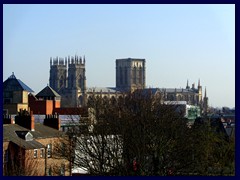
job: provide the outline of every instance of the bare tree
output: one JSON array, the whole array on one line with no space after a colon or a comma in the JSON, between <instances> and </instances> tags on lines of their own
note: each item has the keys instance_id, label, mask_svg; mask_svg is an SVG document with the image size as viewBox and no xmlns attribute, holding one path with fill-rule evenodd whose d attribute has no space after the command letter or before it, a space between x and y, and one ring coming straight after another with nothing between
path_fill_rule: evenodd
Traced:
<instances>
[{"instance_id":1,"label":"bare tree","mask_svg":"<svg viewBox=\"0 0 240 180\"><path fill-rule=\"evenodd\" d=\"M41 163L41 160L35 159L34 158L33 154L33 150L26 150L20 147L15 147L16 153L10 154L9 153L8 161L5 167L4 174L6 176L35 176L44 175L44 170L43 173L40 171L39 172L38 166L40 165L44 165L44 159Z\"/></svg>"},{"instance_id":2,"label":"bare tree","mask_svg":"<svg viewBox=\"0 0 240 180\"><path fill-rule=\"evenodd\" d=\"M161 96L155 96L149 92L139 90L134 93L127 94L117 99L111 98L109 99L96 96L91 98L88 105L92 108L97 123L92 125L88 124L83 125L80 120L79 124L72 128L69 132L70 142L69 151L71 155L71 161L74 167L80 167L84 169L91 175L159 175L163 176L170 175L206 175L208 168L213 166L217 159L216 152L219 154L223 153L222 149L216 149L224 144L228 147L228 145L219 133L213 133L213 129L205 125L196 125L191 128L187 125L188 120L184 117L184 113L175 105L170 106L163 104ZM233 149L229 147L225 151L232 156Z\"/></svg>"}]
</instances>

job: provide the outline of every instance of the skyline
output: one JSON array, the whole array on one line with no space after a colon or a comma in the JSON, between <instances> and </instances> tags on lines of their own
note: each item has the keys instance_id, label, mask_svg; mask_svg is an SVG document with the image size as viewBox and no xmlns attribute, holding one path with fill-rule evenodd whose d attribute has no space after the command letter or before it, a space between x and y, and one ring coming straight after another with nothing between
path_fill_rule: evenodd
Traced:
<instances>
[{"instance_id":1,"label":"skyline","mask_svg":"<svg viewBox=\"0 0 240 180\"><path fill-rule=\"evenodd\" d=\"M227 106L231 108L235 106L235 5L224 4L220 5L145 5L136 5L3 5L3 82L14 72L15 76L20 79L37 93L49 83L50 57L81 56L86 56L86 69L87 87L115 87L115 60L123 58L141 58L146 59L146 87L173 88L185 88L188 79L190 87L194 82L196 87L199 79L203 88L203 94L206 86L210 106L217 107Z\"/></svg>"}]
</instances>

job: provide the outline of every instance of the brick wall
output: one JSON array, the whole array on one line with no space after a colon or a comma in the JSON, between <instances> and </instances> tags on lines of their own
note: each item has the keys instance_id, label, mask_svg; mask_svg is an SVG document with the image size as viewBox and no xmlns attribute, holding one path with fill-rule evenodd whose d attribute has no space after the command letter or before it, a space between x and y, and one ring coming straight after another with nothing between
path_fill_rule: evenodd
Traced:
<instances>
[{"instance_id":1,"label":"brick wall","mask_svg":"<svg viewBox=\"0 0 240 180\"><path fill-rule=\"evenodd\" d=\"M32 96L29 96L29 106L31 110L35 114L53 114L53 111L55 107L60 107L60 101L56 101L56 102L52 100L39 100Z\"/></svg>"},{"instance_id":2,"label":"brick wall","mask_svg":"<svg viewBox=\"0 0 240 180\"><path fill-rule=\"evenodd\" d=\"M34 131L34 127L35 128L33 112L31 110L31 112L29 115L27 111L23 111L21 110L19 114L16 116L15 117L15 124L17 124L28 129L32 131Z\"/></svg>"},{"instance_id":3,"label":"brick wall","mask_svg":"<svg viewBox=\"0 0 240 180\"><path fill-rule=\"evenodd\" d=\"M51 144L52 146L52 152L50 157L47 156L47 151L46 154L46 159L47 171L51 166L52 171L52 175L60 175L60 170L62 165L66 166L65 167L65 176L69 176L71 174L70 172L71 170L69 161L63 158L56 158L55 156L58 146L59 148L62 141L63 143L64 139L60 137L53 137L55 138L37 139L35 140L43 144L46 148L48 144ZM44 168L45 170L45 166L44 164Z\"/></svg>"},{"instance_id":4,"label":"brick wall","mask_svg":"<svg viewBox=\"0 0 240 180\"><path fill-rule=\"evenodd\" d=\"M47 112L46 113L47 108L47 104L45 100L37 100L30 98L29 97L30 102L29 100L29 106L31 110L31 112L32 110L34 114L46 114Z\"/></svg>"}]
</instances>

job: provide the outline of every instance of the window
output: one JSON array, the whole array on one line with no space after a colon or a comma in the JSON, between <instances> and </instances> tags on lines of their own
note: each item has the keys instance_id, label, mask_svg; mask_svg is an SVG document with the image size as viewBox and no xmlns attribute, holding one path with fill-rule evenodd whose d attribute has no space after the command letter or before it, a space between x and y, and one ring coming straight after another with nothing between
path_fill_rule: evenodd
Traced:
<instances>
[{"instance_id":1,"label":"window","mask_svg":"<svg viewBox=\"0 0 240 180\"><path fill-rule=\"evenodd\" d=\"M37 149L34 149L34 158L37 158Z\"/></svg>"},{"instance_id":2,"label":"window","mask_svg":"<svg viewBox=\"0 0 240 180\"><path fill-rule=\"evenodd\" d=\"M61 145L62 155L65 155L66 146L65 143L62 142Z\"/></svg>"},{"instance_id":3,"label":"window","mask_svg":"<svg viewBox=\"0 0 240 180\"><path fill-rule=\"evenodd\" d=\"M4 163L7 163L8 161L8 150L5 150L4 157Z\"/></svg>"},{"instance_id":4,"label":"window","mask_svg":"<svg viewBox=\"0 0 240 180\"><path fill-rule=\"evenodd\" d=\"M60 170L60 176L65 176L65 166L66 165L62 164Z\"/></svg>"},{"instance_id":5,"label":"window","mask_svg":"<svg viewBox=\"0 0 240 180\"><path fill-rule=\"evenodd\" d=\"M52 176L52 168L50 167L47 171L47 176Z\"/></svg>"},{"instance_id":6,"label":"window","mask_svg":"<svg viewBox=\"0 0 240 180\"><path fill-rule=\"evenodd\" d=\"M8 104L11 103L11 99L7 98L4 99L4 104Z\"/></svg>"},{"instance_id":7,"label":"window","mask_svg":"<svg viewBox=\"0 0 240 180\"><path fill-rule=\"evenodd\" d=\"M52 153L52 144L48 144L47 147L47 157L51 157Z\"/></svg>"},{"instance_id":8,"label":"window","mask_svg":"<svg viewBox=\"0 0 240 180\"><path fill-rule=\"evenodd\" d=\"M40 152L40 156L41 158L44 157L44 148L41 148Z\"/></svg>"}]
</instances>

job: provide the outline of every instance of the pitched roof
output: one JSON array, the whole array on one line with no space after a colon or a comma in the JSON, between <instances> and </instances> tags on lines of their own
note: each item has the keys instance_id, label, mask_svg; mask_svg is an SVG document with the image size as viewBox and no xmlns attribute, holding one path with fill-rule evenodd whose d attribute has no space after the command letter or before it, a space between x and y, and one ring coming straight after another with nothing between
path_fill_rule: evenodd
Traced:
<instances>
[{"instance_id":1,"label":"pitched roof","mask_svg":"<svg viewBox=\"0 0 240 180\"><path fill-rule=\"evenodd\" d=\"M198 90L196 89L192 89L178 88L160 88L161 93L162 92L171 93L176 93L174 92L179 93L194 93Z\"/></svg>"},{"instance_id":2,"label":"pitched roof","mask_svg":"<svg viewBox=\"0 0 240 180\"><path fill-rule=\"evenodd\" d=\"M34 91L19 79L16 78L14 74L12 74L8 79L4 81L3 85L4 89L5 91L5 89L13 91L18 91L18 90L22 91L24 90L30 92L34 92Z\"/></svg>"},{"instance_id":3,"label":"pitched roof","mask_svg":"<svg viewBox=\"0 0 240 180\"><path fill-rule=\"evenodd\" d=\"M4 124L3 127L3 141L8 141L12 142L17 145L22 147L25 149L35 149L44 148L44 145L43 145L36 140L39 139L43 139L47 138L60 137L65 135L65 133L49 127L41 124L39 123L35 123L35 131L31 131L23 127L16 124ZM19 136L18 132L29 132L33 136L33 140L29 141L27 141L20 137Z\"/></svg>"},{"instance_id":4,"label":"pitched roof","mask_svg":"<svg viewBox=\"0 0 240 180\"><path fill-rule=\"evenodd\" d=\"M122 89L118 89L114 87L89 87L88 89L87 87L87 92L91 92L100 93L100 92L105 93L114 93L122 91L120 90Z\"/></svg>"},{"instance_id":5,"label":"pitched roof","mask_svg":"<svg viewBox=\"0 0 240 180\"><path fill-rule=\"evenodd\" d=\"M60 97L60 95L54 90L49 86L48 85L35 96L37 97Z\"/></svg>"}]
</instances>

